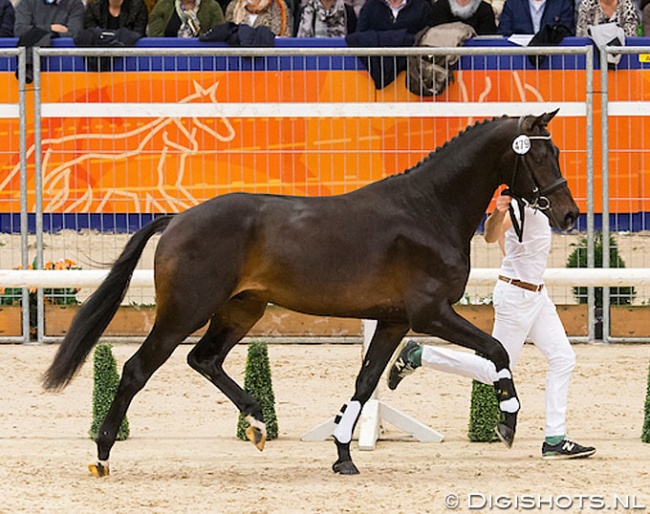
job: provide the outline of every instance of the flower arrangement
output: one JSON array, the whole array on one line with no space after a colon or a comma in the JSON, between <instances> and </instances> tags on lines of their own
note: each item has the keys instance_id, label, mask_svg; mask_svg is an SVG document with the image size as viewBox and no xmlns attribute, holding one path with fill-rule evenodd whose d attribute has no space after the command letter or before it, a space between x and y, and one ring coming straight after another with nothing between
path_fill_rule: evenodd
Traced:
<instances>
[{"instance_id":1,"label":"flower arrangement","mask_svg":"<svg viewBox=\"0 0 650 514\"><path fill-rule=\"evenodd\" d=\"M80 290L75 288L46 288L43 290L45 303L56 305L69 305L79 303L76 297L76 293ZM0 305L22 305L22 288L0 288ZM64 259L54 262L49 260L43 267L44 270L70 270L81 269L75 262L69 259ZM30 289L29 296L30 305L36 305L36 289ZM35 269L35 261L27 267L29 269ZM19 265L14 268L19 270L23 267Z\"/></svg>"},{"instance_id":2,"label":"flower arrangement","mask_svg":"<svg viewBox=\"0 0 650 514\"><path fill-rule=\"evenodd\" d=\"M76 297L76 293L80 290L76 288L43 288L44 303L54 305L71 305L79 303ZM10 306L11 305L22 305L22 288L0 288L0 305ZM35 340L37 329L37 291L35 287L29 290L29 299L30 337ZM65 270L82 269L75 262L69 259L63 259L55 262L49 261L43 267L44 270ZM28 269L35 269L35 260L28 267ZM23 269L20 265L13 269Z\"/></svg>"}]
</instances>

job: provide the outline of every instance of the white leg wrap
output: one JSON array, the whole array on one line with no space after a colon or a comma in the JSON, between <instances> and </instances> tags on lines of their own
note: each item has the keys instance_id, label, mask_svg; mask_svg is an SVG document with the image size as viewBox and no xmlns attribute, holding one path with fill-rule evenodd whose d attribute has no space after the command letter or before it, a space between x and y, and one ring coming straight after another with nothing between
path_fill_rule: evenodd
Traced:
<instances>
[{"instance_id":1,"label":"white leg wrap","mask_svg":"<svg viewBox=\"0 0 650 514\"><path fill-rule=\"evenodd\" d=\"M499 407L502 412L513 413L519 412L520 406L519 402L517 398L510 398L510 399L503 401L499 403Z\"/></svg>"},{"instance_id":2,"label":"white leg wrap","mask_svg":"<svg viewBox=\"0 0 650 514\"><path fill-rule=\"evenodd\" d=\"M507 379L512 379L512 377L511 372L506 368L504 368L498 372L497 375L498 379L506 378Z\"/></svg>"},{"instance_id":3,"label":"white leg wrap","mask_svg":"<svg viewBox=\"0 0 650 514\"><path fill-rule=\"evenodd\" d=\"M253 427L257 427L266 438L266 434L267 436L265 423L261 422L249 414L245 419Z\"/></svg>"},{"instance_id":4,"label":"white leg wrap","mask_svg":"<svg viewBox=\"0 0 650 514\"><path fill-rule=\"evenodd\" d=\"M352 435L353 427L360 413L361 405L359 401L351 401L346 404L346 407L344 413L342 408L336 420L337 425L333 433L333 435L338 442L346 444L352 440Z\"/></svg>"}]
</instances>

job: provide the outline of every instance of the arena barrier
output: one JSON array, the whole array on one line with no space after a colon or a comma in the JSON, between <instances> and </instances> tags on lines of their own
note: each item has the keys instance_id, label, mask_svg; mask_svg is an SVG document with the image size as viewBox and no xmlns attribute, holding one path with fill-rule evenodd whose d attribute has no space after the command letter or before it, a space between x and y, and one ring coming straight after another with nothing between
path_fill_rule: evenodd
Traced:
<instances>
[{"instance_id":1,"label":"arena barrier","mask_svg":"<svg viewBox=\"0 0 650 514\"><path fill-rule=\"evenodd\" d=\"M0 200L0 210L10 209L15 215L8 222L8 227L11 232L17 232L20 236L19 244L2 249L0 253L0 268L4 268L7 262L18 263L26 270L28 263L27 189L20 186L27 183L27 114L27 108L25 74L25 48L0 48L0 80L3 86L2 103L0 103L0 123L2 127L0 133L3 143L0 148L0 159L4 162L18 162L20 185L9 193L17 201L6 204L4 198ZM20 328L22 335L17 332L8 336L0 336L0 342L25 342L29 336L29 312L28 289L23 289L21 293L22 303ZM19 74L16 78L14 70ZM8 168L4 165L3 172Z\"/></svg>"},{"instance_id":2,"label":"arena barrier","mask_svg":"<svg viewBox=\"0 0 650 514\"><path fill-rule=\"evenodd\" d=\"M568 42L583 45L533 49L494 46L495 42L478 40L460 49L353 49L344 47L251 49L218 47L184 48L144 48L109 50L64 48L37 49L44 62L42 73L37 59L32 95L34 134L27 151L27 217L36 241L36 266L66 258L79 263L84 270L52 274L59 276L98 269L118 255L129 233L162 212L176 212L218 194L237 190L286 194L328 195L348 191L409 167L464 128L477 120L505 114L518 115L561 109L552 127L554 139L562 149L562 166L584 215L578 229L588 236L601 227L600 185L594 174L594 115L592 47L583 39ZM423 97L407 91L404 72L385 88L378 90L359 59L376 58L384 65L409 56L458 54L453 81L439 97ZM17 211L16 192L20 190L19 163L10 159L3 164L0 219L4 233ZM86 67L87 58L107 59L112 72L89 72ZM580 236L580 231L567 238L554 262L561 263ZM474 266L492 274L500 259L494 252ZM46 340L42 304L38 301L38 340ZM625 171L645 186L642 169L632 166ZM548 56L541 68L533 66L526 55ZM492 284L472 279L471 284L489 291ZM136 274L152 268L151 254ZM152 298L150 282L146 283L144 297ZM630 211L620 222L640 217ZM570 289L564 283L561 294ZM284 45L304 43L284 41Z\"/></svg>"},{"instance_id":3,"label":"arena barrier","mask_svg":"<svg viewBox=\"0 0 650 514\"><path fill-rule=\"evenodd\" d=\"M640 40L634 46L622 47L608 47L600 53L601 117L601 149L602 215L603 255L609 255L609 233L618 231L622 211L642 213L650 206L650 199L642 184L648 181L644 171L649 164L645 134L650 134L650 110L648 102L650 98L650 88L647 84L649 77L646 64L650 61L650 47L646 41ZM603 291L603 332L605 341L615 342L623 339L610 336L610 290L607 286ZM639 177L629 174L629 184L618 179L627 169L638 169L643 171ZM636 219L640 230L648 230L646 218ZM622 69L610 69L609 59L619 60L617 67L622 64ZM645 252L641 251L641 264L645 267L650 265L645 259ZM648 341L647 337L637 338L624 338L624 340L639 340ZM603 258L603 268L610 268L610 262Z\"/></svg>"}]
</instances>

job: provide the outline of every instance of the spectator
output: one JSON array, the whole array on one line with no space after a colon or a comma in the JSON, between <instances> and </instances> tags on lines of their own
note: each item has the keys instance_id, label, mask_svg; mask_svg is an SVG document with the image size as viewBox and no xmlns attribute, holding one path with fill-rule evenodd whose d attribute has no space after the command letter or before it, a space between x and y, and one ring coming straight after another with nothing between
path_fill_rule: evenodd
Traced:
<instances>
[{"instance_id":1,"label":"spectator","mask_svg":"<svg viewBox=\"0 0 650 514\"><path fill-rule=\"evenodd\" d=\"M73 37L83 28L84 6L81 0L20 0L16 8L15 15L14 36L20 38L31 30L38 29L49 34L60 37Z\"/></svg>"},{"instance_id":2,"label":"spectator","mask_svg":"<svg viewBox=\"0 0 650 514\"><path fill-rule=\"evenodd\" d=\"M355 31L357 20L353 7L345 3L344 0L306 0L301 6L300 20L296 36L300 38L325 37L343 37Z\"/></svg>"},{"instance_id":3,"label":"spectator","mask_svg":"<svg viewBox=\"0 0 650 514\"><path fill-rule=\"evenodd\" d=\"M361 10L357 26L357 32L398 30L406 29L408 33L415 34L427 27L432 26L433 19L431 5L428 0L367 0Z\"/></svg>"},{"instance_id":4,"label":"spectator","mask_svg":"<svg viewBox=\"0 0 650 514\"><path fill-rule=\"evenodd\" d=\"M589 36L588 29L589 26L598 25L615 22L618 26L622 28L627 37L632 37L637 35L639 22L636 7L631 0L581 0L579 10L576 31L576 35L585 37Z\"/></svg>"},{"instance_id":5,"label":"spectator","mask_svg":"<svg viewBox=\"0 0 650 514\"><path fill-rule=\"evenodd\" d=\"M287 5L284 0L232 0L228 5L226 12L226 20L231 21L239 25L244 24L255 28L263 26L266 27L277 36L284 37L291 37L293 24L292 17Z\"/></svg>"},{"instance_id":6,"label":"spectator","mask_svg":"<svg viewBox=\"0 0 650 514\"><path fill-rule=\"evenodd\" d=\"M224 17L222 9L216 0L158 0L154 6L149 16L149 23L146 34L150 37L173 37L184 38L197 37L206 33L213 27L224 23Z\"/></svg>"},{"instance_id":7,"label":"spectator","mask_svg":"<svg viewBox=\"0 0 650 514\"><path fill-rule=\"evenodd\" d=\"M12 3L8 0L0 0L0 37L4 38L9 37L14 37L14 33L15 13Z\"/></svg>"},{"instance_id":8,"label":"spectator","mask_svg":"<svg viewBox=\"0 0 650 514\"><path fill-rule=\"evenodd\" d=\"M91 0L86 7L84 22L85 28L97 28L113 30L124 28L137 32L141 36L145 35L148 17L147 8L142 0Z\"/></svg>"},{"instance_id":9,"label":"spectator","mask_svg":"<svg viewBox=\"0 0 650 514\"><path fill-rule=\"evenodd\" d=\"M472 26L478 35L487 35L496 34L496 25L494 12L490 4L482 0L438 0L432 5L433 15L433 26L459 21Z\"/></svg>"},{"instance_id":10,"label":"spectator","mask_svg":"<svg viewBox=\"0 0 650 514\"><path fill-rule=\"evenodd\" d=\"M650 0L642 0L641 4L642 20L642 34L645 38L650 36Z\"/></svg>"},{"instance_id":11,"label":"spectator","mask_svg":"<svg viewBox=\"0 0 650 514\"><path fill-rule=\"evenodd\" d=\"M506 0L500 18L498 32L506 37L515 34L536 34L547 25L552 27L559 25L565 26L572 35L575 31L574 14L574 5L573 0Z\"/></svg>"},{"instance_id":12,"label":"spectator","mask_svg":"<svg viewBox=\"0 0 650 514\"><path fill-rule=\"evenodd\" d=\"M21 0L16 7L14 29L14 36L19 38L18 45L29 48L26 54L26 82L30 84L33 80L33 53L30 49L35 46L50 46L52 37L74 37L83 29L84 17L84 5L81 0Z\"/></svg>"}]
</instances>

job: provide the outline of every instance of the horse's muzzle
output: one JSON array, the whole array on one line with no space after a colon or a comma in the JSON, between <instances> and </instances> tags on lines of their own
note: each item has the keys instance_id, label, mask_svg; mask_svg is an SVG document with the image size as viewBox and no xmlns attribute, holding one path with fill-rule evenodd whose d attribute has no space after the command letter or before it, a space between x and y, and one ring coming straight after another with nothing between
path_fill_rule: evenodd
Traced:
<instances>
[{"instance_id":1,"label":"horse's muzzle","mask_svg":"<svg viewBox=\"0 0 650 514\"><path fill-rule=\"evenodd\" d=\"M566 231L572 228L575 224L578 219L580 214L579 209L575 208L577 209L573 209L566 213L560 227L562 230Z\"/></svg>"}]
</instances>

